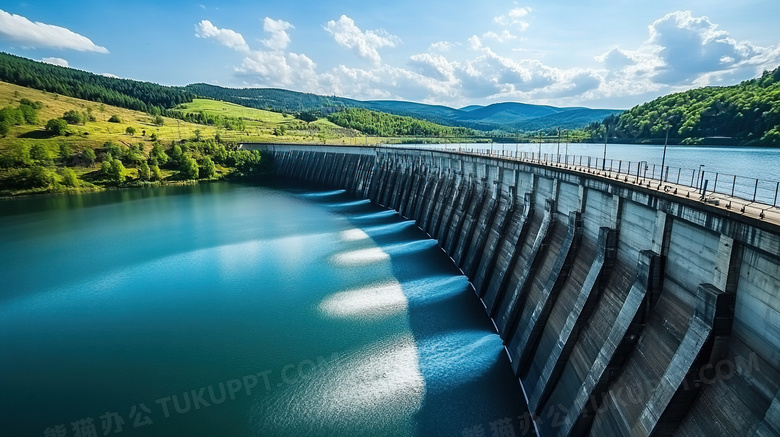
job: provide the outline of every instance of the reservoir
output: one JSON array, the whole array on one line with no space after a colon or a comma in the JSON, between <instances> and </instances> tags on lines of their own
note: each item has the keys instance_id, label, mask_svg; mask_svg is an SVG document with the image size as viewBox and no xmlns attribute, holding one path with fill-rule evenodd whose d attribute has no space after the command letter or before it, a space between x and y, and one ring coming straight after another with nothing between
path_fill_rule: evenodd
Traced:
<instances>
[{"instance_id":1,"label":"reservoir","mask_svg":"<svg viewBox=\"0 0 780 437\"><path fill-rule=\"evenodd\" d=\"M111 191L87 195L31 198L0 202L0 407L0 436L111 435L133 436L446 435L489 435L495 430L512 428L517 436L523 434L525 403L500 339L466 279L432 239L396 213L335 191L229 183L214 183L191 186Z\"/></svg>"}]
</instances>

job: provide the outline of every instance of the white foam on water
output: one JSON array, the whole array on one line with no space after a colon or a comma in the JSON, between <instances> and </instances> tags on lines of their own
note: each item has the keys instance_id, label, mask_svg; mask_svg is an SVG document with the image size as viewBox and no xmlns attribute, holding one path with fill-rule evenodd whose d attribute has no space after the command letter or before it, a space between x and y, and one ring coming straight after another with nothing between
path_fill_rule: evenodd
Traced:
<instances>
[{"instance_id":1,"label":"white foam on water","mask_svg":"<svg viewBox=\"0 0 780 437\"><path fill-rule=\"evenodd\" d=\"M329 296L322 301L319 307L320 311L328 316L339 318L372 319L381 318L404 313L408 308L408 302L400 283L392 282L338 292Z\"/></svg>"},{"instance_id":2,"label":"white foam on water","mask_svg":"<svg viewBox=\"0 0 780 437\"><path fill-rule=\"evenodd\" d=\"M255 405L252 412L258 435L329 435L336 431L344 435L414 435L414 422L412 418L422 405L426 390L426 386L419 364L419 354L412 334L403 334L386 340L377 342L345 356L328 366L321 366L315 371L289 385L284 386L266 402Z\"/></svg>"},{"instance_id":3,"label":"white foam on water","mask_svg":"<svg viewBox=\"0 0 780 437\"><path fill-rule=\"evenodd\" d=\"M351 229L344 231L340 232L340 238L345 241L357 241L366 239L370 238L368 234L362 230L355 228L356 229Z\"/></svg>"},{"instance_id":4,"label":"white foam on water","mask_svg":"<svg viewBox=\"0 0 780 437\"><path fill-rule=\"evenodd\" d=\"M381 248L377 247L373 247L371 248L361 249L344 252L333 255L331 259L335 264L343 266L357 266L370 264L390 260L390 255Z\"/></svg>"}]
</instances>

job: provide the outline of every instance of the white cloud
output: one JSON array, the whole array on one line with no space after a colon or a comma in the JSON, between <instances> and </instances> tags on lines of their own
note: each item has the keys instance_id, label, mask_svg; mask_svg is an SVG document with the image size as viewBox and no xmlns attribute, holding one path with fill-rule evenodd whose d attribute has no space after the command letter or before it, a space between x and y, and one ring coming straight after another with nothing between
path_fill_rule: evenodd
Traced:
<instances>
[{"instance_id":1,"label":"white cloud","mask_svg":"<svg viewBox=\"0 0 780 437\"><path fill-rule=\"evenodd\" d=\"M468 44L469 42L469 47L473 50L478 50L482 48L483 46L481 39L476 35L473 35L467 39Z\"/></svg>"},{"instance_id":2,"label":"white cloud","mask_svg":"<svg viewBox=\"0 0 780 437\"><path fill-rule=\"evenodd\" d=\"M401 42L400 38L390 34L386 31L381 29L374 31L368 30L364 32L360 29L350 17L342 15L338 21L330 20L324 28L329 33L333 36L335 41L341 46L355 50L360 57L369 61L375 65L379 65L382 61L377 49L384 47L394 47Z\"/></svg>"},{"instance_id":3,"label":"white cloud","mask_svg":"<svg viewBox=\"0 0 780 437\"><path fill-rule=\"evenodd\" d=\"M286 30L294 28L291 24L282 20L274 20L266 16L263 28L271 36L261 42L271 50L252 50L240 33L230 29L219 29L206 19L196 25L196 36L203 38L213 38L223 45L236 51L245 54L241 65L235 69L237 75L247 86L270 86L285 87L303 90L310 90L316 88L318 84L318 78L316 72L316 64L306 55L285 51L291 40Z\"/></svg>"},{"instance_id":4,"label":"white cloud","mask_svg":"<svg viewBox=\"0 0 780 437\"><path fill-rule=\"evenodd\" d=\"M460 46L460 43L453 43L446 41L439 41L431 44L429 49L432 50L436 50L442 52L446 52L457 46Z\"/></svg>"},{"instance_id":5,"label":"white cloud","mask_svg":"<svg viewBox=\"0 0 780 437\"><path fill-rule=\"evenodd\" d=\"M481 97L511 96L526 95L540 90L555 83L557 70L535 61L517 61L501 56L486 48L481 56L467 62L459 68L458 77L461 83L461 88L465 96L474 98Z\"/></svg>"},{"instance_id":6,"label":"white cloud","mask_svg":"<svg viewBox=\"0 0 780 437\"><path fill-rule=\"evenodd\" d=\"M669 85L689 84L698 80L703 75L717 73L724 74L743 67L753 58L765 50L745 42L738 42L730 37L727 32L720 30L706 17L693 17L690 11L679 11L668 14L650 25L650 36L648 44L656 53L662 64L656 70L655 81Z\"/></svg>"},{"instance_id":7,"label":"white cloud","mask_svg":"<svg viewBox=\"0 0 780 437\"><path fill-rule=\"evenodd\" d=\"M25 17L0 10L0 40L20 44L26 47L37 48L46 47L44 48L67 49L86 52L109 53L106 48L95 44L88 38L63 27L37 22L33 22Z\"/></svg>"},{"instance_id":8,"label":"white cloud","mask_svg":"<svg viewBox=\"0 0 780 437\"><path fill-rule=\"evenodd\" d=\"M617 47L595 58L602 63L604 80L596 97L615 97L655 95L688 89L692 87L735 82L754 77L763 70L773 68L780 64L780 45L769 47L759 47L745 41L736 41L725 31L720 29L705 16L695 18L690 11L675 11L651 23L648 38L641 46L633 50Z\"/></svg>"},{"instance_id":9,"label":"white cloud","mask_svg":"<svg viewBox=\"0 0 780 437\"><path fill-rule=\"evenodd\" d=\"M287 48L291 40L287 30L294 28L290 23L280 19L278 20L274 20L268 17L265 17L263 27L264 31L268 32L271 34L270 38L263 40L263 44L267 47L273 50L283 50Z\"/></svg>"},{"instance_id":10,"label":"white cloud","mask_svg":"<svg viewBox=\"0 0 780 437\"><path fill-rule=\"evenodd\" d=\"M110 73L102 73L101 75L105 77L114 78L120 78L120 77L114 74Z\"/></svg>"},{"instance_id":11,"label":"white cloud","mask_svg":"<svg viewBox=\"0 0 780 437\"><path fill-rule=\"evenodd\" d=\"M44 57L41 61L49 64L56 65L64 67L69 67L69 65L68 61L62 58L56 57Z\"/></svg>"},{"instance_id":12,"label":"white cloud","mask_svg":"<svg viewBox=\"0 0 780 437\"><path fill-rule=\"evenodd\" d=\"M248 45L241 34L230 29L221 29L216 27L208 20L202 20L200 23L196 24L196 36L202 38L212 38L221 44L229 48L242 52L249 52L250 50Z\"/></svg>"},{"instance_id":13,"label":"white cloud","mask_svg":"<svg viewBox=\"0 0 780 437\"><path fill-rule=\"evenodd\" d=\"M423 76L432 78L441 81L451 81L455 80L454 67L444 56L426 53L422 53L411 56L409 64L415 71Z\"/></svg>"},{"instance_id":14,"label":"white cloud","mask_svg":"<svg viewBox=\"0 0 780 437\"><path fill-rule=\"evenodd\" d=\"M301 90L308 90L315 89L318 84L316 72L316 64L304 54L286 53L282 51L253 51L244 58L241 67L237 68L237 73L249 85L284 87L290 87Z\"/></svg>"},{"instance_id":15,"label":"white cloud","mask_svg":"<svg viewBox=\"0 0 780 437\"><path fill-rule=\"evenodd\" d=\"M506 14L495 17L493 21L499 25L515 27L522 31L526 30L530 24L523 19L528 16L532 10L530 7L515 7Z\"/></svg>"},{"instance_id":16,"label":"white cloud","mask_svg":"<svg viewBox=\"0 0 780 437\"><path fill-rule=\"evenodd\" d=\"M498 33L491 31L485 33L482 37L483 40L488 39L492 39L500 43L505 43L517 38L517 37L507 30L505 29Z\"/></svg>"}]
</instances>

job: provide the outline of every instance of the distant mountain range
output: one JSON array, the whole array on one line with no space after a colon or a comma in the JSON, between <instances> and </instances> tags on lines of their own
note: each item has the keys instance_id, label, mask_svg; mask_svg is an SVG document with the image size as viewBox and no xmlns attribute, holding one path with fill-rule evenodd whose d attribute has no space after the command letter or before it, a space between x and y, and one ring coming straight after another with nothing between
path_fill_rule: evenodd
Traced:
<instances>
[{"instance_id":1,"label":"distant mountain range","mask_svg":"<svg viewBox=\"0 0 780 437\"><path fill-rule=\"evenodd\" d=\"M569 129L582 128L593 122L599 122L611 115L621 114L623 110L601 109L593 109L581 107L559 107L518 103L498 103L485 106L473 105L458 109L440 105L431 105L404 101L386 100L363 101L333 96L323 96L280 89L264 88L254 88L234 89L205 84L193 84L184 87L185 91L201 96L241 104L247 106L284 112L332 111L344 107L356 107L398 115L413 117L448 126L455 126L483 130L524 131L534 131L554 128Z\"/></svg>"}]
</instances>

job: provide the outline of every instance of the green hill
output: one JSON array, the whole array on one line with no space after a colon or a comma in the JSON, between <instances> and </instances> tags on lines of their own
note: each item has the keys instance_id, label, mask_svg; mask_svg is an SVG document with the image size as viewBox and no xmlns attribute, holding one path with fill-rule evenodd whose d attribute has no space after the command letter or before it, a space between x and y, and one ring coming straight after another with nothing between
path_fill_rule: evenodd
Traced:
<instances>
[{"instance_id":1,"label":"green hill","mask_svg":"<svg viewBox=\"0 0 780 437\"><path fill-rule=\"evenodd\" d=\"M624 112L618 110L579 108L566 108L570 110L555 113L519 122L511 126L520 131L533 131L549 129L551 126L569 130L574 129L579 129L596 121L602 120L607 117L616 115Z\"/></svg>"},{"instance_id":2,"label":"green hill","mask_svg":"<svg viewBox=\"0 0 780 437\"><path fill-rule=\"evenodd\" d=\"M181 88L164 86L152 83L109 77L71 68L52 65L0 52L0 81L75 98L151 113L153 115L158 115L179 104L192 101L194 95Z\"/></svg>"},{"instance_id":3,"label":"green hill","mask_svg":"<svg viewBox=\"0 0 780 437\"><path fill-rule=\"evenodd\" d=\"M731 144L780 147L780 67L774 70L765 72L758 78L746 81L734 86L706 87L668 95L635 107L618 116L609 116L604 121L590 125L587 130L594 135L603 137L606 128L610 136L626 142L660 143L664 141L666 131L669 126L670 142L685 144L727 143Z\"/></svg>"}]
</instances>

